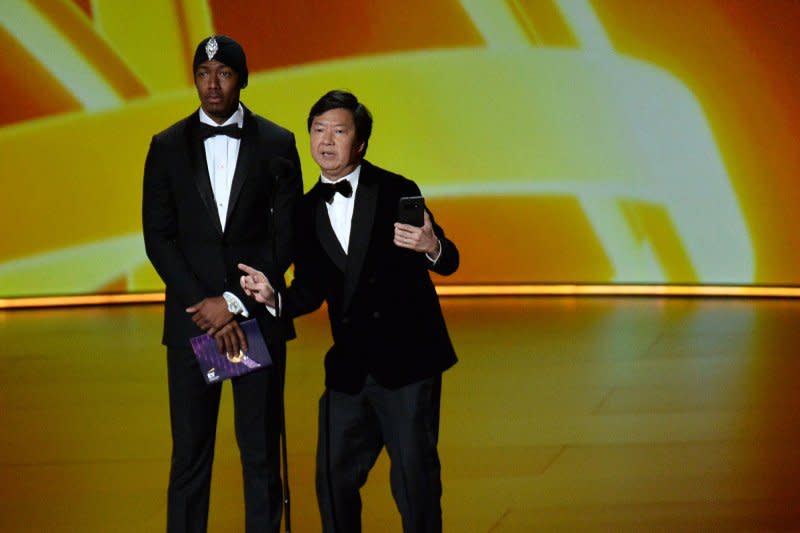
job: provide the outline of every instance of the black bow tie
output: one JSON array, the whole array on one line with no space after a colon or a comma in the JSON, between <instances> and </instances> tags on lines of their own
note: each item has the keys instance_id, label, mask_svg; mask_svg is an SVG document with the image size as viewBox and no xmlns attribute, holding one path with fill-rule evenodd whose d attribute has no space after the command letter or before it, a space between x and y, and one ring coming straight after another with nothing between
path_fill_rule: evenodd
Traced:
<instances>
[{"instance_id":1,"label":"black bow tie","mask_svg":"<svg viewBox=\"0 0 800 533\"><path fill-rule=\"evenodd\" d=\"M334 194L337 192L348 198L352 195L352 187L348 179L342 179L333 184L319 182L319 191L322 198L329 204L332 202Z\"/></svg>"},{"instance_id":2,"label":"black bow tie","mask_svg":"<svg viewBox=\"0 0 800 533\"><path fill-rule=\"evenodd\" d=\"M217 127L209 125L205 123L200 123L199 133L202 140L208 139L217 135L223 135L238 139L241 139L241 130L237 124L229 124L231 125Z\"/></svg>"}]
</instances>

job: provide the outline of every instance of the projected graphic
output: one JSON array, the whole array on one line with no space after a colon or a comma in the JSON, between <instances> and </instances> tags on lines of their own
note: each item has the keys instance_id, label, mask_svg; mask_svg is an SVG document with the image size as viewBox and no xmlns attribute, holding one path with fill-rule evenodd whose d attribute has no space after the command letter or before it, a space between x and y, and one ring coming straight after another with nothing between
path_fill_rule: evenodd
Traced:
<instances>
[{"instance_id":1,"label":"projected graphic","mask_svg":"<svg viewBox=\"0 0 800 533\"><path fill-rule=\"evenodd\" d=\"M764 180L764 176L732 174L729 154L719 139L721 125L708 116L716 102L702 99L682 74L654 61L656 35L635 34L642 52L632 52L623 15L631 17L633 3L568 0L539 2L463 0L405 4L326 2L326 10L350 12L328 23L331 47L324 47L316 0L287 7L269 7L260 2L238 2L235 14L219 1L163 1L140 11L111 0L77 1L11 0L0 11L1 76L15 105L0 110L0 174L7 201L0 218L4 230L0 255L0 297L160 290L163 286L145 258L140 225L142 167L151 136L198 108L191 75L191 55L197 42L213 33L230 34L245 45L252 74L241 99L252 109L292 129L297 136L306 188L318 177L307 148L305 120L309 105L330 88L352 89L372 110L376 121L367 159L417 180L437 218L462 249L462 270L442 283L615 283L796 284L800 277L780 265L794 256L771 253L773 234L755 220L760 212L745 208L743 179ZM729 35L737 17L716 18L719 33ZM748 128L743 118L732 116L725 128ZM701 11L709 19L721 10L711 1ZM673 52L692 59L691 42Z\"/></svg>"}]
</instances>

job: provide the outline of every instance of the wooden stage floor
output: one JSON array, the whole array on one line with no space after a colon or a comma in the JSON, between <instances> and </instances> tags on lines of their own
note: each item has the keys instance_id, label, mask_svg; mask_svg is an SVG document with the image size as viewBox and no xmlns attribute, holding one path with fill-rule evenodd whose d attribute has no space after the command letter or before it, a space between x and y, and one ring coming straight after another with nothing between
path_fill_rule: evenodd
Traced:
<instances>
[{"instance_id":1,"label":"wooden stage floor","mask_svg":"<svg viewBox=\"0 0 800 533\"><path fill-rule=\"evenodd\" d=\"M476 298L444 300L445 312L461 361L444 377L440 450L443 464L445 530L449 532L654 531L800 531L800 300L585 298L549 298ZM0 532L155 532L165 530L165 490L170 450L164 353L160 344L161 310L159 306L118 307L0 312ZM313 486L316 404L323 385L322 356L330 340L323 312L299 320L299 339L290 344L286 397L294 532L320 531ZM230 391L226 388L221 409L210 518L210 532L243 532L240 473L232 426ZM364 490L364 531L401 531L388 485L388 463L383 455Z\"/></svg>"}]
</instances>

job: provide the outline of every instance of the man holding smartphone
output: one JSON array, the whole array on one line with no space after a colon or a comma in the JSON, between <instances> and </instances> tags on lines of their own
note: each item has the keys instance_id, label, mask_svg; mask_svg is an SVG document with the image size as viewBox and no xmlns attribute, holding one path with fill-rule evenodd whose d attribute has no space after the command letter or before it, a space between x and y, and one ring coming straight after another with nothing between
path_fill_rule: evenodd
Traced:
<instances>
[{"instance_id":1,"label":"man holding smartphone","mask_svg":"<svg viewBox=\"0 0 800 533\"><path fill-rule=\"evenodd\" d=\"M308 120L312 156L322 172L319 182L303 197L297 211L295 274L292 286L277 293L263 273L243 264L241 283L245 293L290 318L316 310L326 301L334 343L325 357L326 389L320 400L317 457L317 493L324 532L355 532L361 530L361 503L359 491L384 445L391 459L391 486L406 532L438 532L442 530L440 464L437 450L442 372L457 362L429 270L448 276L458 268L459 253L425 207L416 183L364 161L372 126L372 116L352 93L331 90L311 107ZM398 222L399 204L417 205L422 211L422 227Z\"/></svg>"}]
</instances>

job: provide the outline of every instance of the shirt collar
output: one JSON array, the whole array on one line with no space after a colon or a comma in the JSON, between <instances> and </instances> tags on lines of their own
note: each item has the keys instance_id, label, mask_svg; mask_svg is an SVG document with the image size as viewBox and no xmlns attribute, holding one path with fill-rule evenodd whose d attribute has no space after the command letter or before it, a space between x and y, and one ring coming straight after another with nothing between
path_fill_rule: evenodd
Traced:
<instances>
[{"instance_id":1,"label":"shirt collar","mask_svg":"<svg viewBox=\"0 0 800 533\"><path fill-rule=\"evenodd\" d=\"M216 127L221 126L225 126L231 124L236 124L239 128L243 128L243 116L244 116L242 104L239 103L236 111L222 124L218 124L206 114L201 106L199 110L199 116L200 122Z\"/></svg>"},{"instance_id":2,"label":"shirt collar","mask_svg":"<svg viewBox=\"0 0 800 533\"><path fill-rule=\"evenodd\" d=\"M355 191L358 184L360 174L361 164L359 164L351 173L343 177L333 180L328 179L324 175L320 175L320 180L322 183L331 184L336 183L341 180L346 179L350 181L353 191Z\"/></svg>"}]
</instances>

